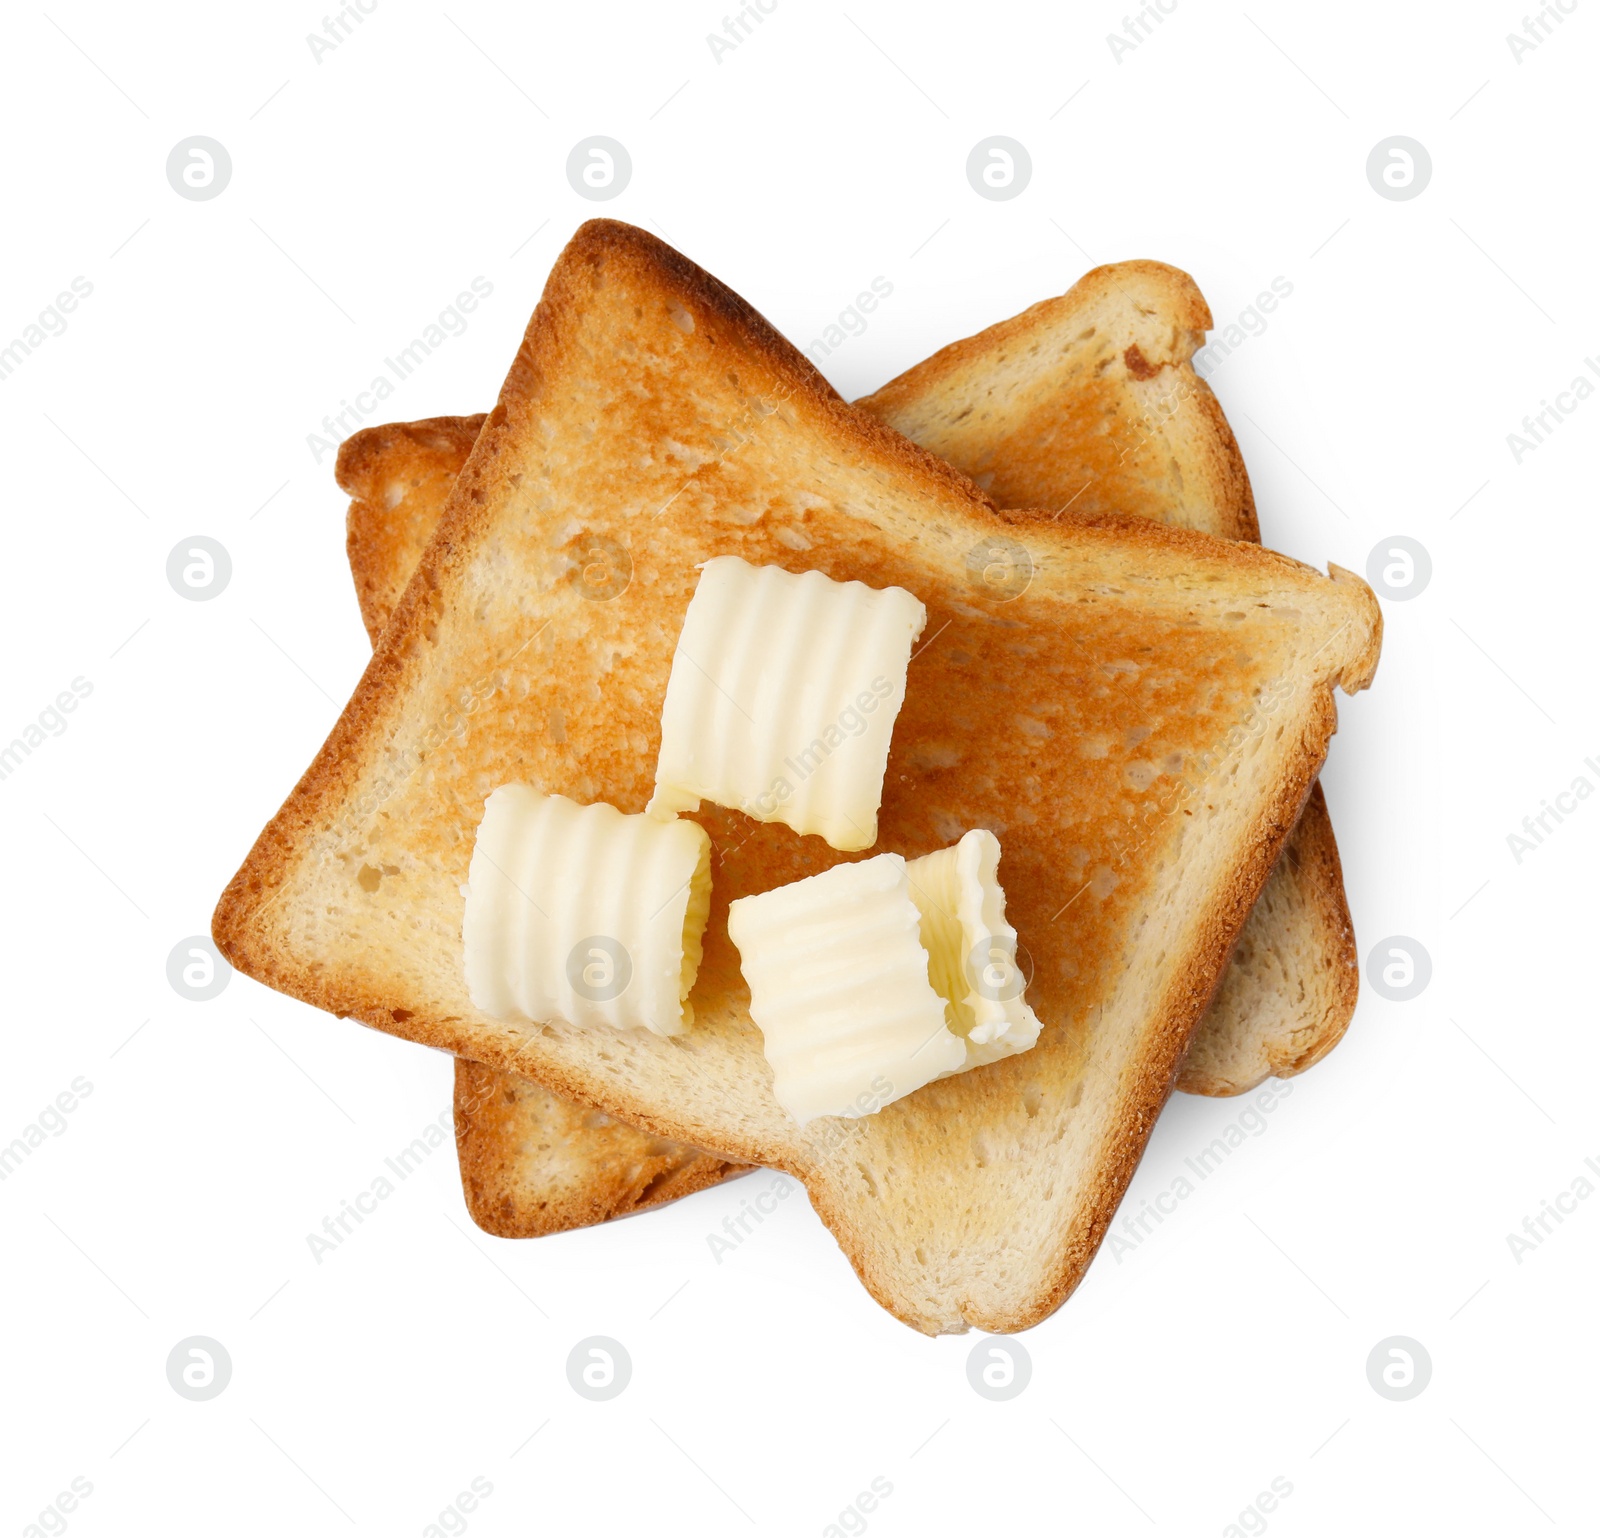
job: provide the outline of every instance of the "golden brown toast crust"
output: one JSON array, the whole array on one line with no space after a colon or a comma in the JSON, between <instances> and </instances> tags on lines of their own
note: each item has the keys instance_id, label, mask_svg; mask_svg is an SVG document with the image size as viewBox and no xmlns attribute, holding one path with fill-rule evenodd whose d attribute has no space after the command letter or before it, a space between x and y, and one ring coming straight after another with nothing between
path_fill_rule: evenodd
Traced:
<instances>
[{"instance_id":1,"label":"golden brown toast crust","mask_svg":"<svg viewBox=\"0 0 1600 1538\"><path fill-rule=\"evenodd\" d=\"M485 419L482 414L465 417L443 417L377 426L357 432L340 445L335 468L336 483L353 498L347 517L347 552L363 621L374 647L414 572Z\"/></svg>"},{"instance_id":2,"label":"golden brown toast crust","mask_svg":"<svg viewBox=\"0 0 1600 1538\"><path fill-rule=\"evenodd\" d=\"M507 1238L536 1237L639 1213L708 1187L750 1168L669 1140L654 1137L555 1094L528 1079L457 1058L455 1082L455 1125L464 1196L474 1222L488 1233Z\"/></svg>"},{"instance_id":3,"label":"golden brown toast crust","mask_svg":"<svg viewBox=\"0 0 1600 1538\"><path fill-rule=\"evenodd\" d=\"M1310 789L1335 724L1331 687L1365 688L1376 665L1381 624L1370 589L1336 567L1330 580L1273 553L1139 520L995 512L960 474L846 405L745 302L645 232L600 220L582 228L557 263L501 397L459 479L437 534L331 737L221 898L213 932L235 966L322 1008L516 1072L659 1134L790 1170L801 1178L874 1296L919 1329L1022 1328L1044 1316L1075 1286L1121 1195L1232 945ZM717 851L716 899L695 997L696 1030L672 1043L630 1032L603 1041L552 1021L531 1035L476 1013L460 978L459 887L483 790L511 778L637 810L647 798L662 691L698 561L719 553L908 585L930 606L929 642L915 657L885 786L882 844L914 855L1008 809L1004 787L1037 785L1006 829L1008 909L1035 952L1037 1009L1047 1026L1032 1053L923 1089L870 1118L802 1134L776 1107L725 925L727 901L836 862L818 843L711 808L702 818ZM578 535L624 543L640 582L607 605L589 602L568 578ZM971 578L970 552L1007 533L1033 551L1033 582L1014 609ZM1190 761L1198 782L1161 807L1122 733L1131 712L1153 723L1174 782ZM1015 1212L1016 1181L1068 1169L1062 1139L1081 1171ZM1052 736L1084 747L1069 776L1042 741ZM357 881L367 859L396 863L380 888ZM992 1144L951 1148L950 1128L978 1128ZM984 749L967 774L950 773L963 741ZM811 491L801 507L784 502L800 465ZM1018 713L1025 706L1056 713L1053 727Z\"/></svg>"}]
</instances>

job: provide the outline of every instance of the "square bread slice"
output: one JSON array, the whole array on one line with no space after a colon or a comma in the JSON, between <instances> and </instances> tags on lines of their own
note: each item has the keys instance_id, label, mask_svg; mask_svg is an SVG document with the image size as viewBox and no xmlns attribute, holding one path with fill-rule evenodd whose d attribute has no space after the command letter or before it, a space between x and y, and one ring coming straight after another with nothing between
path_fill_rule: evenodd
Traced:
<instances>
[{"instance_id":1,"label":"square bread slice","mask_svg":"<svg viewBox=\"0 0 1600 1538\"><path fill-rule=\"evenodd\" d=\"M1230 538L1260 540L1253 497L1236 440L1215 396L1191 365L1213 318L1193 278L1168 264L1135 260L1095 268L1062 294L941 350L857 404L969 475L1000 506L1133 514ZM1320 1061L1341 1039L1353 1015L1359 988L1359 964L1333 827L1319 783L1244 928L1223 981L1186 1055L1177 1088L1195 1094L1237 1095L1273 1076L1292 1077ZM351 497L349 557L368 631L375 641L418 562L484 419L482 414L366 428L342 446L338 478Z\"/></svg>"},{"instance_id":2,"label":"square bread slice","mask_svg":"<svg viewBox=\"0 0 1600 1538\"><path fill-rule=\"evenodd\" d=\"M838 399L803 358L739 297L644 231L595 220L565 250L421 565L331 737L223 894L213 931L234 966L317 1006L527 1077L658 1135L786 1169L802 1180L870 1291L897 1316L925 1331L1026 1328L1057 1306L1080 1278L1121 1196L1232 946L1309 792L1336 723L1331 691L1370 683L1382 628L1371 590L1337 567L1330 577L1263 549L1130 518L996 512L965 477ZM1008 909L1034 964L1029 998L1046 1027L1031 1052L930 1086L866 1119L798 1127L778 1109L725 924L727 903L837 863L822 842L708 808L716 888L690 1033L676 1039L487 1020L472 1007L462 978L460 889L484 795L509 780L638 812L649 797L661 700L697 563L719 554L908 587L931 611L891 750L878 846L917 856L984 825L1005 843ZM995 590L984 566L999 547L1028 581ZM616 580L587 580L601 551Z\"/></svg>"},{"instance_id":3,"label":"square bread slice","mask_svg":"<svg viewBox=\"0 0 1600 1538\"><path fill-rule=\"evenodd\" d=\"M1127 512L1232 538L1256 537L1251 488L1229 426L1209 388L1194 373L1190 361L1210 324L1210 313L1189 275L1159 262L1131 261L1095 269L1064 294L942 351L858 404L967 472L1002 504ZM1321 1059L1339 1041L1354 1009L1359 971L1335 842L1319 784L1244 927L1226 973L1184 1059L1177 1087L1191 1093L1238 1094L1270 1075L1293 1076ZM699 1189L748 1168L633 1129L492 1068L457 1060L456 1127L466 1203L478 1225L501 1237L530 1237L633 1212ZM480 414L364 428L341 445L336 478L349 496L348 553L364 623L375 645L433 533L485 418Z\"/></svg>"}]
</instances>

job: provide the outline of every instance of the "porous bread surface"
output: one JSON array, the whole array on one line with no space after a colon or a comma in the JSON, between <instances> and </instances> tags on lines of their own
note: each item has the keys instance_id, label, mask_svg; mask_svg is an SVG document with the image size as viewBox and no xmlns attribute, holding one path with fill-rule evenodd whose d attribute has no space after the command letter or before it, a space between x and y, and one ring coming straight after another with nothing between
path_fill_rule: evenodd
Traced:
<instances>
[{"instance_id":1,"label":"porous bread surface","mask_svg":"<svg viewBox=\"0 0 1600 1538\"><path fill-rule=\"evenodd\" d=\"M1190 276L1159 261L1128 261L1093 269L1062 295L950 345L856 403L973 478L1001 506L1134 514L1230 538L1258 539L1254 500L1237 443L1213 393L1191 366L1212 317ZM1253 1088L1269 1075L1292 1076L1317 1062L1340 1041L1354 1012L1360 978L1355 942L1331 820L1318 786L1241 934L1235 956L1179 1073L1178 1088L1193 1093L1233 1096ZM340 483L352 492L350 552L365 612L386 619L417 562L484 418L478 416L372 428L353 437L341 452ZM384 505L403 488L400 517ZM346 485L345 452L352 460L351 483Z\"/></svg>"},{"instance_id":2,"label":"porous bread surface","mask_svg":"<svg viewBox=\"0 0 1600 1538\"><path fill-rule=\"evenodd\" d=\"M1142 521L995 513L964 477L842 402L789 345L733 293L645 232L596 220L567 246L420 568L333 734L222 897L213 932L235 966L320 1007L524 1075L655 1133L794 1172L878 1301L920 1329L1020 1329L1049 1313L1077 1283L1120 1197L1235 938L1309 790L1335 724L1331 687L1364 688L1376 666L1380 624L1371 590L1336 567L1331 579L1276 554ZM835 864L822 841L709 808L716 890L689 1034L580 1033L556 1021L525 1031L474 1012L461 977L460 889L484 795L511 780L636 812L649 796L661 698L698 562L722 554L907 586L931 611L891 750L878 847L918 856L981 824L1006 845L1008 912L1036 965L1029 999L1046 1025L1033 1051L928 1087L869 1118L798 1128L777 1108L725 924L727 902ZM1035 575L1009 603L972 578L967 556L1000 533L1027 544ZM587 599L570 575L597 539L611 542L632 580L608 603Z\"/></svg>"},{"instance_id":3,"label":"porous bread surface","mask_svg":"<svg viewBox=\"0 0 1600 1538\"><path fill-rule=\"evenodd\" d=\"M457 1058L455 1080L455 1124L464 1195L472 1219L485 1231L506 1238L535 1237L630 1215L702 1189L749 1168L670 1140L656 1137L559 1095L525 1078Z\"/></svg>"},{"instance_id":4,"label":"porous bread surface","mask_svg":"<svg viewBox=\"0 0 1600 1538\"><path fill-rule=\"evenodd\" d=\"M1270 1077L1289 1078L1316 1064L1339 1042L1354 1010L1359 982L1359 965L1344 895L1341 867L1320 783L1313 786L1310 797L1240 935L1222 982L1184 1061L1179 1086L1194 1094L1233 1095Z\"/></svg>"},{"instance_id":5,"label":"porous bread surface","mask_svg":"<svg viewBox=\"0 0 1600 1538\"><path fill-rule=\"evenodd\" d=\"M500 1237L535 1237L625 1216L684 1196L748 1169L716 1155L649 1134L555 1094L530 1080L457 1058L455 1072L454 1119L464 1197L477 1226ZM364 429L341 444L336 464L337 483L353 498L347 516L347 547L363 622L375 645L432 535L485 417L447 417Z\"/></svg>"},{"instance_id":6,"label":"porous bread surface","mask_svg":"<svg viewBox=\"0 0 1600 1538\"><path fill-rule=\"evenodd\" d=\"M965 472L1001 507L1134 515L1234 539L1259 540L1256 510L1241 454L1214 394L1192 369L1191 359L1212 323L1208 306L1190 275L1163 263L1138 259L1094 268L1067 291L938 351L856 404Z\"/></svg>"}]
</instances>

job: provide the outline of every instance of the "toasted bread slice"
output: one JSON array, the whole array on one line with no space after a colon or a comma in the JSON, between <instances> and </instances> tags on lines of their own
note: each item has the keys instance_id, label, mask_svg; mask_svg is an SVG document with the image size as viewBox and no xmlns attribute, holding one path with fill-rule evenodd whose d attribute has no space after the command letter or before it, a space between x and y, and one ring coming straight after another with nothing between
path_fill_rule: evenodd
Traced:
<instances>
[{"instance_id":1,"label":"toasted bread slice","mask_svg":"<svg viewBox=\"0 0 1600 1538\"><path fill-rule=\"evenodd\" d=\"M857 404L967 474L1001 506L1130 514L1233 539L1260 540L1253 496L1237 442L1214 394L1191 366L1213 317L1191 276L1158 261L1130 261L1094 268L1065 293L942 349ZM1315 1064L1338 1043L1354 1014L1360 970L1335 839L1323 794L1318 785L1243 930L1232 962L1183 1064L1178 1087L1193 1093L1228 1096L1248 1091L1270 1075L1289 1077Z\"/></svg>"},{"instance_id":2,"label":"toasted bread slice","mask_svg":"<svg viewBox=\"0 0 1600 1538\"><path fill-rule=\"evenodd\" d=\"M1193 371L1192 359L1212 321L1193 278L1161 262L1129 261L1093 269L1064 294L943 349L856 404L968 474L999 506L1128 513L1233 539L1259 539L1252 491L1234 436L1212 391ZM1319 784L1243 930L1231 965L1185 1059L1177 1087L1192 1093L1234 1096L1272 1076L1289 1077L1317 1063L1341 1040L1355 1009L1360 971L1336 843ZM368 628L375 639L416 564L483 421L482 415L371 428L349 439L340 454L340 481L351 492L350 559Z\"/></svg>"},{"instance_id":3,"label":"toasted bread slice","mask_svg":"<svg viewBox=\"0 0 1600 1538\"><path fill-rule=\"evenodd\" d=\"M1136 519L997 512L965 477L837 397L809 364L737 295L643 230L594 220L565 249L419 569L329 739L223 894L212 928L234 966L317 1007L522 1075L656 1134L796 1174L876 1299L923 1331L1023 1328L1050 1313L1077 1284L1111 1218L1244 921L1307 797L1336 723L1332 687L1365 688L1376 666L1382 625L1372 592L1350 572L1321 573L1260 548ZM1032 1051L929 1086L862 1120L795 1125L777 1105L726 926L727 903L838 863L821 842L714 807L697 816L715 844L713 909L693 998L695 1027L681 1038L492 1021L473 1008L462 977L461 890L485 793L510 780L638 812L649 798L662 697L698 563L718 554L908 587L931 611L890 752L878 846L918 856L981 824L1003 838L1008 912L1035 964L1029 999L1046 1026ZM1032 577L1023 591L984 580L997 540ZM619 581L596 586L585 578L597 548L611 551Z\"/></svg>"},{"instance_id":4,"label":"toasted bread slice","mask_svg":"<svg viewBox=\"0 0 1600 1538\"><path fill-rule=\"evenodd\" d=\"M465 1201L477 1226L502 1238L534 1237L626 1216L692 1193L748 1169L715 1155L644 1132L553 1093L532 1081L458 1058L455 1071L454 1118ZM352 498L347 521L347 548L363 621L374 646L417 565L485 418L442 418L365 429L342 444L335 469L339 484Z\"/></svg>"},{"instance_id":5,"label":"toasted bread slice","mask_svg":"<svg viewBox=\"0 0 1600 1538\"><path fill-rule=\"evenodd\" d=\"M1270 1073L1289 1077L1319 1060L1340 1038L1355 1004L1357 968L1337 852L1319 785L1248 919L1219 991L1195 1034L1177 1083L1189 1093L1236 1094L1253 1087ZM501 1237L533 1237L629 1214L701 1189L749 1168L713 1154L664 1140L588 1111L526 1080L458 1059L455 1114L465 1200L478 1226ZM430 538L486 417L480 414L364 428L341 445L336 474L350 497L347 546L364 625L375 645ZM1119 464L1120 485L1140 515L1155 517L1181 499L1189 527L1210 516L1217 532L1252 528L1248 483L1232 452L1216 456L1208 478L1191 448L1188 473L1154 490L1154 477L1173 461L1164 443L1134 427L1134 458L1150 472L1142 481ZM1114 425L1140 419L1116 410L1118 387L1131 393L1153 376L1148 365L1103 371L1086 343L1076 371L1109 397L1101 412L1059 411L1062 422L1093 424L1050 440L1050 462L1033 457L1025 492L1048 503L1084 491L1102 494L1073 467L1119 457ZM1150 302L1165 303L1187 324L1195 318L1186 275L1154 263L1127 263L1109 270L1135 279L1130 307L1134 321ZM1190 411L1185 442L1233 441L1209 393L1194 393L1171 416ZM920 398L899 381L865 403L934 437L949 431L937 416L910 422ZM986 424L997 438L1012 438L1009 397L989 405ZM1100 317L1094 334L1119 339L1138 334L1125 318ZM1091 286L1085 279L1064 298L1027 312L1041 321ZM1067 375L1054 400L1073 403L1084 386ZM1050 367L1070 370L1074 350L1051 348ZM981 370L961 375L968 390L980 389ZM1162 278L1169 298L1149 291L1149 276ZM998 326L994 351L1005 351L1012 339Z\"/></svg>"}]
</instances>

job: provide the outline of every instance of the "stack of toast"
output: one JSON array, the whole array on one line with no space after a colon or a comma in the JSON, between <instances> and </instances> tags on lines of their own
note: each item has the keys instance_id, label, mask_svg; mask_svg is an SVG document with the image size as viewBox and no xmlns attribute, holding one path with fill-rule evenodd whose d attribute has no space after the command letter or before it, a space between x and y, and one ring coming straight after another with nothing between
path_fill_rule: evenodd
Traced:
<instances>
[{"instance_id":1,"label":"stack of toast","mask_svg":"<svg viewBox=\"0 0 1600 1538\"><path fill-rule=\"evenodd\" d=\"M1376 667L1382 621L1367 585L1336 566L1324 574L1261 547L1248 477L1218 401L1190 365L1212 319L1192 279L1158 262L1098 267L1065 293L939 352L852 407L744 300L649 233L608 220L581 227L556 262L493 412L366 429L343 443L336 473L350 500L348 555L374 657L330 736L221 897L216 942L236 968L319 1008L456 1054L456 1134L468 1209L489 1233L533 1237L640 1211L764 1164L796 1175L875 1299L916 1329L1018 1331L1051 1313L1084 1275L1170 1092L1233 1095L1313 1065L1339 1041L1354 1008L1358 969L1337 851L1317 776L1336 722L1332 690L1365 688ZM928 610L892 736L874 851L923 856L980 827L1003 842L1006 898L1040 1035L1031 1050L931 1083L869 1115L797 1122L779 1107L727 921L728 905L857 857L719 805L692 814L712 840L712 898L688 1030L679 1036L492 1017L475 1007L463 976L463 888L486 795L508 783L639 814L650 799L663 696L700 567L722 556L912 592Z\"/></svg>"}]
</instances>

